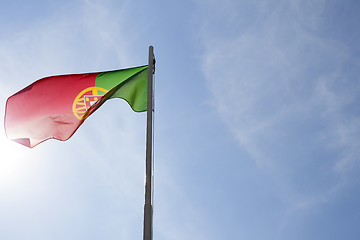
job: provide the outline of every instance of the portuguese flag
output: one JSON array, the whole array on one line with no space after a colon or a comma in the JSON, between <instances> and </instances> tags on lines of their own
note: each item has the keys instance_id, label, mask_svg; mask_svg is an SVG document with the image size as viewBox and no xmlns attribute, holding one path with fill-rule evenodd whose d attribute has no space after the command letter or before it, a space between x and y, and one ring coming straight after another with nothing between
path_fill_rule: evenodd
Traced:
<instances>
[{"instance_id":1,"label":"portuguese flag","mask_svg":"<svg viewBox=\"0 0 360 240\"><path fill-rule=\"evenodd\" d=\"M127 101L133 110L137 112L147 111L148 66L142 66L126 69L113 71L93 73L62 75L43 78L37 81L8 98L6 105L5 118L5 131L8 138L19 143L31 148L44 141L52 138L65 141L70 138L85 120L89 116L95 111L107 100L113 98L121 98Z\"/></svg>"}]
</instances>

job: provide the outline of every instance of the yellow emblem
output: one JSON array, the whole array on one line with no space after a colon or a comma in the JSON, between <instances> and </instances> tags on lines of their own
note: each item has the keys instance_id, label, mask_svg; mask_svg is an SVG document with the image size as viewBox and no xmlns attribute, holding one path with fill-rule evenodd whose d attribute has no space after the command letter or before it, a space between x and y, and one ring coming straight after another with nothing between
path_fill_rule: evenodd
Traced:
<instances>
[{"instance_id":1,"label":"yellow emblem","mask_svg":"<svg viewBox=\"0 0 360 240\"><path fill-rule=\"evenodd\" d=\"M105 89L100 87L89 87L80 92L74 100L72 109L75 116L77 118L80 120L84 120L89 115L85 115L86 111L92 106L96 105L102 96L106 94L109 91Z\"/></svg>"}]
</instances>

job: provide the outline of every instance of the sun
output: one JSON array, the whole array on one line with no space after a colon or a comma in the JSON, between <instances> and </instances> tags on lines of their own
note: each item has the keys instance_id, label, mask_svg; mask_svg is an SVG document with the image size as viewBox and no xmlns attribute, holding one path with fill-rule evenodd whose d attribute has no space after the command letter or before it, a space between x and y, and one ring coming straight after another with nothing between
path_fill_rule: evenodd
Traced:
<instances>
[{"instance_id":1,"label":"sun","mask_svg":"<svg viewBox=\"0 0 360 240\"><path fill-rule=\"evenodd\" d=\"M27 167L32 154L30 153L31 149L29 149L6 138L5 134L1 133L0 136L0 190L2 191L13 187L23 180L26 170L27 172Z\"/></svg>"}]
</instances>

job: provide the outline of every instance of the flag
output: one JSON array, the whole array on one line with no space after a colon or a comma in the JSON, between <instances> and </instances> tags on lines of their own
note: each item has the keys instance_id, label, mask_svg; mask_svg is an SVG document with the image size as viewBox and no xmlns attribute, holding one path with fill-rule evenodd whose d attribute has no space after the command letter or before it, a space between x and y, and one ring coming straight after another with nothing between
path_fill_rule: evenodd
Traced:
<instances>
[{"instance_id":1,"label":"flag","mask_svg":"<svg viewBox=\"0 0 360 240\"><path fill-rule=\"evenodd\" d=\"M5 116L5 131L8 138L19 143L31 148L44 141L51 138L64 141L70 138L83 122L107 100L113 98L121 98L127 101L133 110L137 112L147 111L148 65L126 69L113 71L93 73L61 75L42 78L8 98L6 105Z\"/></svg>"}]
</instances>

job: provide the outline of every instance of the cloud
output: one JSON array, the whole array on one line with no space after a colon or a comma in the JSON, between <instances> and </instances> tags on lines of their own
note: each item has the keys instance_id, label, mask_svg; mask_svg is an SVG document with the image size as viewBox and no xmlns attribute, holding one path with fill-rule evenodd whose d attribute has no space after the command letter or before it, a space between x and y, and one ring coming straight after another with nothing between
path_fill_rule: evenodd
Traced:
<instances>
[{"instance_id":1,"label":"cloud","mask_svg":"<svg viewBox=\"0 0 360 240\"><path fill-rule=\"evenodd\" d=\"M213 22L219 17L220 25L211 27L205 22L202 34L205 50L203 61L203 71L206 77L208 87L213 96L212 104L230 130L238 140L239 146L247 151L260 169L266 173L271 175L282 199L290 203L289 212L310 209L337 194L345 182L347 176L355 165L358 170L360 137L359 114L354 108L359 98L359 84L347 75L346 65L352 57L349 47L342 42L325 37L326 24L324 21L325 1L294 1L281 1L272 5L268 1L258 1L254 4L244 4L243 11L239 10L238 15L228 18L222 10L212 9L208 12L215 11ZM243 15L251 16L253 21L245 23L241 20ZM225 1L227 5L231 5L232 1Z\"/></svg>"},{"instance_id":2,"label":"cloud","mask_svg":"<svg viewBox=\"0 0 360 240\"><path fill-rule=\"evenodd\" d=\"M6 37L0 40L0 49L2 53L0 59L3 63L0 69L2 74L0 77L5 84L14 84L14 81L11 83L5 79L15 79L16 82L22 80L23 82L23 76L27 76L28 81L49 75L77 72L83 72L115 69L131 65L133 65L137 55L128 51L132 45L132 36L135 37L136 27L135 23L133 31L127 24L126 3L116 5L116 11L112 8L113 2L83 1L77 4L65 4L59 8L53 9L53 13L45 16L40 20L30 22L26 25L18 32L13 32ZM10 75L5 77L4 73Z\"/></svg>"}]
</instances>

